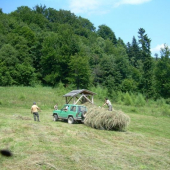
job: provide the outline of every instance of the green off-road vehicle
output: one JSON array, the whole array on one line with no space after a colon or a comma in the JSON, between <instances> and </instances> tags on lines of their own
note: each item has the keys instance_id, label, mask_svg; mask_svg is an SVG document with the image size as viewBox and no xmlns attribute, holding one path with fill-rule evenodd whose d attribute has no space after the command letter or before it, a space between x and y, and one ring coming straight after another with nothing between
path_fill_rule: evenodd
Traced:
<instances>
[{"instance_id":1,"label":"green off-road vehicle","mask_svg":"<svg viewBox=\"0 0 170 170\"><path fill-rule=\"evenodd\" d=\"M53 113L53 120L56 121L59 119L63 120L67 120L69 124L73 124L75 121L78 122L83 122L86 115L87 109L85 106L79 105L69 104L65 104L62 108L61 110L54 110Z\"/></svg>"}]
</instances>

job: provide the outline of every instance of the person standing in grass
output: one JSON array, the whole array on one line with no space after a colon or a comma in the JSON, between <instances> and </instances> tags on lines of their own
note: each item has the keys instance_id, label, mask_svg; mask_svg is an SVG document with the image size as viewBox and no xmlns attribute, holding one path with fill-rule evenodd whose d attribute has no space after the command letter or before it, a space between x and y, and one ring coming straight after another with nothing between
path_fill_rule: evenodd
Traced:
<instances>
[{"instance_id":1,"label":"person standing in grass","mask_svg":"<svg viewBox=\"0 0 170 170\"><path fill-rule=\"evenodd\" d=\"M37 121L40 122L39 117L38 109L40 112L41 110L40 109L36 104L36 102L34 102L31 108L31 113L32 113L34 117L34 120L35 122L37 117Z\"/></svg>"},{"instance_id":2,"label":"person standing in grass","mask_svg":"<svg viewBox=\"0 0 170 170\"><path fill-rule=\"evenodd\" d=\"M58 110L58 105L57 103L54 107L55 110Z\"/></svg>"},{"instance_id":3,"label":"person standing in grass","mask_svg":"<svg viewBox=\"0 0 170 170\"><path fill-rule=\"evenodd\" d=\"M107 104L109 112L110 111L112 111L112 105L110 101L110 100L107 99L109 98L105 98L105 102L103 106L105 106Z\"/></svg>"}]
</instances>

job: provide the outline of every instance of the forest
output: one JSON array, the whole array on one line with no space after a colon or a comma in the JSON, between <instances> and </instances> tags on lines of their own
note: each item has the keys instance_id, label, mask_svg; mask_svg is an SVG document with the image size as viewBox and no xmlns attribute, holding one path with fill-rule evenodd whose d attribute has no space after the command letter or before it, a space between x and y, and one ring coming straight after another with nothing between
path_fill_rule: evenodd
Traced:
<instances>
[{"instance_id":1,"label":"forest","mask_svg":"<svg viewBox=\"0 0 170 170\"><path fill-rule=\"evenodd\" d=\"M87 19L65 10L56 10L52 8L48 8L44 5L37 5L31 9L26 6L19 7L14 11L8 14L3 13L3 9L0 9L0 86L34 86L39 85L55 87L61 83L66 87L71 86L75 89L86 89L99 86L108 89L108 97L112 98L118 92L138 94L143 94L146 99L154 99L163 98L168 99L170 95L170 50L168 45L164 44L164 48L161 49L159 58L157 53L152 58L150 47L151 39L147 34L144 28L138 28L138 38L134 37L126 44L120 37L116 37L114 31L106 25L102 24L97 28Z\"/></svg>"}]
</instances>

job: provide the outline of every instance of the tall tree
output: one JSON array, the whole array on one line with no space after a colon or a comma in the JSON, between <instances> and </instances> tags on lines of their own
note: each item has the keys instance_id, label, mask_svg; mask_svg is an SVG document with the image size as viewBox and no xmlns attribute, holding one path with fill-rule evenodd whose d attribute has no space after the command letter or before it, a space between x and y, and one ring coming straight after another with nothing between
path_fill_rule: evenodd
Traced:
<instances>
[{"instance_id":1,"label":"tall tree","mask_svg":"<svg viewBox=\"0 0 170 170\"><path fill-rule=\"evenodd\" d=\"M107 39L111 40L114 45L117 44L117 40L115 34L114 33L108 26L104 25L100 25L97 31L97 34L102 37L102 38L106 40Z\"/></svg>"},{"instance_id":2,"label":"tall tree","mask_svg":"<svg viewBox=\"0 0 170 170\"><path fill-rule=\"evenodd\" d=\"M156 66L155 73L156 80L157 90L160 96L165 98L169 98L170 94L170 48L165 44L164 43L164 48L161 48L160 54L161 52L161 57L158 61Z\"/></svg>"},{"instance_id":3,"label":"tall tree","mask_svg":"<svg viewBox=\"0 0 170 170\"><path fill-rule=\"evenodd\" d=\"M33 12L29 7L25 6L20 6L22 7L18 7L17 10L16 10L10 14L12 16L18 19L19 22L23 22L27 24L30 24L31 23L33 18L34 18L34 13Z\"/></svg>"},{"instance_id":4,"label":"tall tree","mask_svg":"<svg viewBox=\"0 0 170 170\"><path fill-rule=\"evenodd\" d=\"M39 5L35 5L37 6L33 7L33 10L38 13L41 14L45 15L46 10L46 6L44 5L45 6Z\"/></svg>"},{"instance_id":5,"label":"tall tree","mask_svg":"<svg viewBox=\"0 0 170 170\"><path fill-rule=\"evenodd\" d=\"M89 30L90 31L95 32L96 29L92 23L87 19L83 18L79 16L78 21L80 22L80 26Z\"/></svg>"},{"instance_id":6,"label":"tall tree","mask_svg":"<svg viewBox=\"0 0 170 170\"><path fill-rule=\"evenodd\" d=\"M70 84L71 83L73 84L78 88L76 89L87 88L91 85L92 82L91 75L91 70L89 64L89 62L87 56L83 56L83 54L78 54L74 56L71 56L71 58L69 64L69 71L70 69L69 76L67 78Z\"/></svg>"},{"instance_id":7,"label":"tall tree","mask_svg":"<svg viewBox=\"0 0 170 170\"><path fill-rule=\"evenodd\" d=\"M154 86L153 81L154 83L153 64L153 58L151 56L150 48L150 44L151 40L148 37L143 28L140 28L138 32L139 36L138 35L139 40L139 44L141 49L141 60L143 64L143 73L142 80L140 84L141 91L144 93L145 93L147 99L148 98L153 97L154 93Z\"/></svg>"},{"instance_id":8,"label":"tall tree","mask_svg":"<svg viewBox=\"0 0 170 170\"><path fill-rule=\"evenodd\" d=\"M34 84L32 82L34 81L35 83L35 79L34 68L28 63L22 63L22 61L17 58L18 53L16 49L15 51L15 48L8 44L5 44L0 50L0 86L19 85L24 85L26 86Z\"/></svg>"},{"instance_id":9,"label":"tall tree","mask_svg":"<svg viewBox=\"0 0 170 170\"><path fill-rule=\"evenodd\" d=\"M133 37L131 45L129 42L127 45L127 53L129 57L129 60L132 66L133 65L134 67L138 67L137 63L139 62L137 61L141 59L141 53L140 48L135 37Z\"/></svg>"},{"instance_id":10,"label":"tall tree","mask_svg":"<svg viewBox=\"0 0 170 170\"><path fill-rule=\"evenodd\" d=\"M41 57L40 64L41 62L41 72L43 80L43 84L44 83L55 86L54 85L61 80L62 72L61 64L62 57L60 51L60 44L58 35L54 33L49 33L47 38L46 36L42 44Z\"/></svg>"}]
</instances>

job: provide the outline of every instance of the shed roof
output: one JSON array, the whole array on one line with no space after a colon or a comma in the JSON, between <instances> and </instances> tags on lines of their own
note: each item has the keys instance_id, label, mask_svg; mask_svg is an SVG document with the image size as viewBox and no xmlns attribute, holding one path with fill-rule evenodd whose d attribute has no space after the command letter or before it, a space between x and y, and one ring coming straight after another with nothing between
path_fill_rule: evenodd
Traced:
<instances>
[{"instance_id":1,"label":"shed roof","mask_svg":"<svg viewBox=\"0 0 170 170\"><path fill-rule=\"evenodd\" d=\"M96 95L96 93L90 91L85 89L82 89L78 90L74 90L62 96L67 97L73 97L78 95L79 94L85 94Z\"/></svg>"}]
</instances>

